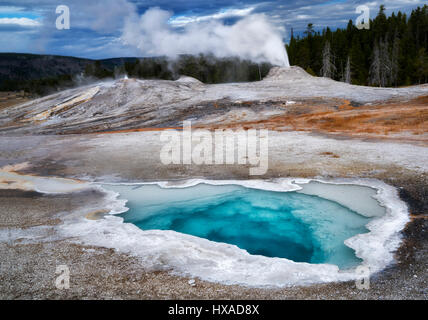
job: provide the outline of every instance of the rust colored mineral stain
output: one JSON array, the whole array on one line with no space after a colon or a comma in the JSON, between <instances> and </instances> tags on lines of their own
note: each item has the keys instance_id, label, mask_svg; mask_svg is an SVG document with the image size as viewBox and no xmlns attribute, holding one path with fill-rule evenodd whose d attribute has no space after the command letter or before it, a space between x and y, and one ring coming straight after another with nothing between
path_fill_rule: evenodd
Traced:
<instances>
[{"instance_id":1,"label":"rust colored mineral stain","mask_svg":"<svg viewBox=\"0 0 428 320\"><path fill-rule=\"evenodd\" d=\"M268 129L274 131L300 131L339 134L350 136L373 138L394 139L393 134L410 133L413 137L402 138L409 141L426 141L423 135L428 133L428 95L405 102L386 102L382 104L354 107L351 101L338 99L336 107L329 104L304 103L292 108L284 107L284 114L276 115L264 120L248 121L235 120L227 123L218 123L206 125L197 125L191 127L194 129L202 128L210 130L243 128L244 130L255 129ZM182 130L182 127L143 127L138 128L92 132L94 134L107 134L137 132L152 132L168 130ZM222 107L214 102L214 108ZM75 133L85 133L84 130Z\"/></svg>"}]
</instances>

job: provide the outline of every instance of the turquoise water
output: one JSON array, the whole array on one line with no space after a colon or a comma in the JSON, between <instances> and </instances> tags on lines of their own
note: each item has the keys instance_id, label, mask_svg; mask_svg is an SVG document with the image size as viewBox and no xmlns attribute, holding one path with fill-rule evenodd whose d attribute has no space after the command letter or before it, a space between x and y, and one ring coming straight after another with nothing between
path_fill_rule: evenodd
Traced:
<instances>
[{"instance_id":1,"label":"turquoise water","mask_svg":"<svg viewBox=\"0 0 428 320\"><path fill-rule=\"evenodd\" d=\"M343 269L358 265L361 261L355 255L353 250L343 244L345 240L357 234L369 232L365 227L369 219L335 202L320 197L292 192L275 192L251 189L236 185L218 186L200 184L194 187L182 188L161 188L156 185L146 185L137 187L127 186L108 186L106 187L120 193L122 198L128 199L127 207L129 211L121 215L126 222L130 222L144 230L171 230L211 240L235 245L251 254L291 259L296 262L321 263L333 263Z\"/></svg>"}]
</instances>

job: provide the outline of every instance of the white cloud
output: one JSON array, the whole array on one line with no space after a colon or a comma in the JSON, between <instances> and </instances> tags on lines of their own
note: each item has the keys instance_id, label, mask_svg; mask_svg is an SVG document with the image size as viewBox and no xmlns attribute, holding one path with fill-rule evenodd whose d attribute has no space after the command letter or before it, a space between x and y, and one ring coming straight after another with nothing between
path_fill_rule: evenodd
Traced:
<instances>
[{"instance_id":1,"label":"white cloud","mask_svg":"<svg viewBox=\"0 0 428 320\"><path fill-rule=\"evenodd\" d=\"M190 23L195 23L212 20L218 20L237 17L244 17L250 15L254 11L255 7L247 7L249 8L237 9L227 9L210 15L194 16L185 16L171 17L169 21L170 24L177 27L181 27L186 25Z\"/></svg>"},{"instance_id":2,"label":"white cloud","mask_svg":"<svg viewBox=\"0 0 428 320\"><path fill-rule=\"evenodd\" d=\"M25 8L14 6L0 6L0 13L14 13L22 10Z\"/></svg>"},{"instance_id":3,"label":"white cloud","mask_svg":"<svg viewBox=\"0 0 428 320\"><path fill-rule=\"evenodd\" d=\"M306 15L302 14L303 15L298 15L297 14L296 19L301 20L306 19L310 19L311 17L310 15Z\"/></svg>"},{"instance_id":4,"label":"white cloud","mask_svg":"<svg viewBox=\"0 0 428 320\"><path fill-rule=\"evenodd\" d=\"M36 27L41 25L42 24L38 21L34 19L24 18L0 18L0 25L17 25L27 27Z\"/></svg>"}]
</instances>

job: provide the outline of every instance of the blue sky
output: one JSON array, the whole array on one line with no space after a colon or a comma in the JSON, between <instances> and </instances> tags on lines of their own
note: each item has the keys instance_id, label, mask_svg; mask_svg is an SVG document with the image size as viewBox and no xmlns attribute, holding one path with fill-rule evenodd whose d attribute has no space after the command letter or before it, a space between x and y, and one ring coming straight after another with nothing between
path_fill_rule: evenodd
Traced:
<instances>
[{"instance_id":1,"label":"blue sky","mask_svg":"<svg viewBox=\"0 0 428 320\"><path fill-rule=\"evenodd\" d=\"M327 26L333 28L346 26L349 19L355 20L358 15L355 11L358 5L365 4L371 9L371 17L376 16L380 4L385 4L388 13L399 10L407 12L427 2L420 0L396 0L380 1L336 0L325 1L315 0L296 0L268 1L246 0L106 0L58 0L18 0L8 1L0 0L0 52L20 52L67 55L91 58L106 58L124 56L144 56L141 51L124 43L121 36L127 17L143 14L148 8L157 7L173 13L169 21L170 27L180 30L191 24L206 23L213 21L220 21L226 24L231 24L250 15L263 13L281 34L285 41L289 40L291 27L297 33L301 33L308 23L313 23L316 29L321 29ZM58 5L67 5L70 9L71 30L56 30L55 23L57 16L55 10Z\"/></svg>"}]
</instances>

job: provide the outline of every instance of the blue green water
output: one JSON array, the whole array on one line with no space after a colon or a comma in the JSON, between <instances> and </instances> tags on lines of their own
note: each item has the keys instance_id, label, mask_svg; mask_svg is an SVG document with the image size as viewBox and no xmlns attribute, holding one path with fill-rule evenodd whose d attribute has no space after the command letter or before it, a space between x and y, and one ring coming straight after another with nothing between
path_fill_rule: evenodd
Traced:
<instances>
[{"instance_id":1,"label":"blue green water","mask_svg":"<svg viewBox=\"0 0 428 320\"><path fill-rule=\"evenodd\" d=\"M120 193L122 198L128 199L127 206L130 210L122 215L125 221L133 223L143 230L171 230L211 240L235 245L251 254L291 259L296 262L321 263L331 263L343 268L352 267L360 263L353 250L343 244L345 240L357 234L369 232L365 227L369 219L335 202L318 197L294 192L275 192L251 189L236 185L218 186L202 184L193 187L177 189L161 188L156 185L146 185L138 187L124 186L107 186Z\"/></svg>"}]
</instances>

